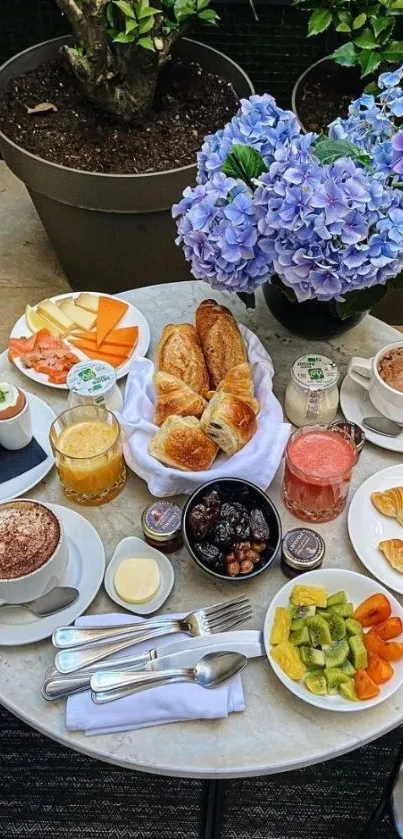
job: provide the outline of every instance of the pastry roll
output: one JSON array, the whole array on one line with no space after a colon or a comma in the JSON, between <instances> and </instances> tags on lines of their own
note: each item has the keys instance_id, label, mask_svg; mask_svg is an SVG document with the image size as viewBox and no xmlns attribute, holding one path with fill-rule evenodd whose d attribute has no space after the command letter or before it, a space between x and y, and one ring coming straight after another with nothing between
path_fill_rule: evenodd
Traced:
<instances>
[{"instance_id":1,"label":"pastry roll","mask_svg":"<svg viewBox=\"0 0 403 839\"><path fill-rule=\"evenodd\" d=\"M212 388L216 389L220 383L232 368L247 361L247 355L242 336L237 323L229 309L218 304L213 300L204 300L196 310L196 325L211 381Z\"/></svg>"},{"instance_id":2,"label":"pastry roll","mask_svg":"<svg viewBox=\"0 0 403 839\"><path fill-rule=\"evenodd\" d=\"M156 369L165 372L182 380L198 394L205 397L209 389L209 378L207 369L196 328L190 324L185 323L181 324L168 324L163 330L156 351Z\"/></svg>"},{"instance_id":3,"label":"pastry roll","mask_svg":"<svg viewBox=\"0 0 403 839\"><path fill-rule=\"evenodd\" d=\"M390 564L394 569L402 573L403 573L403 541L399 539L391 539L380 542L378 545L378 549L383 553Z\"/></svg>"},{"instance_id":4,"label":"pastry roll","mask_svg":"<svg viewBox=\"0 0 403 839\"><path fill-rule=\"evenodd\" d=\"M232 456L241 449L253 436L257 427L255 414L250 405L234 396L221 391L212 398L204 412L201 419L201 428L228 456Z\"/></svg>"},{"instance_id":5,"label":"pastry roll","mask_svg":"<svg viewBox=\"0 0 403 839\"><path fill-rule=\"evenodd\" d=\"M209 391L208 396L209 400L218 392L223 391L233 395L247 403L252 409L257 416L260 406L258 400L254 398L253 382L251 372L251 367L248 362L244 362L230 369L225 377L219 384L216 391Z\"/></svg>"},{"instance_id":6,"label":"pastry roll","mask_svg":"<svg viewBox=\"0 0 403 839\"><path fill-rule=\"evenodd\" d=\"M161 371L154 374L153 381L156 395L155 414L154 422L158 425L162 425L166 418L172 415L189 416L201 417L203 411L207 404L206 400L192 389L183 381L171 375Z\"/></svg>"},{"instance_id":7,"label":"pastry roll","mask_svg":"<svg viewBox=\"0 0 403 839\"><path fill-rule=\"evenodd\" d=\"M403 487L396 487L385 491L386 492L375 492L371 494L371 500L375 507L384 515L397 519L400 524L403 524Z\"/></svg>"},{"instance_id":8,"label":"pastry roll","mask_svg":"<svg viewBox=\"0 0 403 839\"><path fill-rule=\"evenodd\" d=\"M208 469L212 464L216 456L218 449L217 445L202 432L199 419L192 417L186 417L170 416L165 421L151 441L149 449L151 455L164 464L183 471L203 471Z\"/></svg>"}]
</instances>

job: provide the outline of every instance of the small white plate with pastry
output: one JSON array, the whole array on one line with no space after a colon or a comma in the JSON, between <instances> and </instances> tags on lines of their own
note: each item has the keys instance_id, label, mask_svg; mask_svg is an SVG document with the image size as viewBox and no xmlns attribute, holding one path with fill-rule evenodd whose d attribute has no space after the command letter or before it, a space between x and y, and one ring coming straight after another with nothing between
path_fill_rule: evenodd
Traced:
<instances>
[{"instance_id":1,"label":"small white plate with pastry","mask_svg":"<svg viewBox=\"0 0 403 839\"><path fill-rule=\"evenodd\" d=\"M363 564L378 580L396 592L403 594L403 465L397 465L378 472L362 484L355 494L349 509L348 520L348 529L353 548Z\"/></svg>"},{"instance_id":2,"label":"small white plate with pastry","mask_svg":"<svg viewBox=\"0 0 403 839\"><path fill-rule=\"evenodd\" d=\"M279 465L289 434L290 426L284 423L282 408L272 392L273 367L270 357L256 335L237 322L229 310L212 300L204 300L195 311L195 323L167 324L163 329L156 349L155 364L147 359L136 359L131 368L126 389L122 418L126 441L124 448L125 458L130 468L146 480L153 495L163 497L178 493L191 493L200 483L222 477L252 478L263 490L269 485Z\"/></svg>"}]
</instances>

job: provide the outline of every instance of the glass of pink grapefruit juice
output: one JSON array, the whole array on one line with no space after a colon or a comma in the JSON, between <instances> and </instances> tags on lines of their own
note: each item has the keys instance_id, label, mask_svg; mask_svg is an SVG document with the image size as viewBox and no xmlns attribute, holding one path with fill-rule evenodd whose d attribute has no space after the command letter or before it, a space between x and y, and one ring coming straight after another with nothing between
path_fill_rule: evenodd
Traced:
<instances>
[{"instance_id":1,"label":"glass of pink grapefruit juice","mask_svg":"<svg viewBox=\"0 0 403 839\"><path fill-rule=\"evenodd\" d=\"M353 468L358 458L357 448L349 436L343 430L324 425L300 427L289 439L285 456L285 468L283 488L283 498L287 509L297 517L306 521L317 522L325 522L333 520L343 511L347 500Z\"/></svg>"}]
</instances>

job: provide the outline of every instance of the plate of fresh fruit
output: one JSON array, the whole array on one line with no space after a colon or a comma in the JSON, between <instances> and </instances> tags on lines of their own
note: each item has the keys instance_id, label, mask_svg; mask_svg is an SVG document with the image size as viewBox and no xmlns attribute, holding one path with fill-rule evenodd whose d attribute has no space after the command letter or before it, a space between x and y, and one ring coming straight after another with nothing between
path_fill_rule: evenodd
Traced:
<instances>
[{"instance_id":1,"label":"plate of fresh fruit","mask_svg":"<svg viewBox=\"0 0 403 839\"><path fill-rule=\"evenodd\" d=\"M67 374L74 364L87 358L107 362L115 368L118 380L127 374L134 355L144 356L148 349L150 338L149 326L143 314L131 304L112 295L86 292L75 292L56 296L42 301L34 307L27 305L24 314L16 323L11 333L8 349L8 356L18 369L32 380L56 388L66 388Z\"/></svg>"},{"instance_id":2,"label":"plate of fresh fruit","mask_svg":"<svg viewBox=\"0 0 403 839\"><path fill-rule=\"evenodd\" d=\"M271 603L266 615L264 627L265 648L270 663L279 680L297 697L318 708L342 712L361 711L379 704L390 697L403 684L403 609L395 597L373 580L358 573L336 569L323 569L306 573L283 586Z\"/></svg>"}]
</instances>

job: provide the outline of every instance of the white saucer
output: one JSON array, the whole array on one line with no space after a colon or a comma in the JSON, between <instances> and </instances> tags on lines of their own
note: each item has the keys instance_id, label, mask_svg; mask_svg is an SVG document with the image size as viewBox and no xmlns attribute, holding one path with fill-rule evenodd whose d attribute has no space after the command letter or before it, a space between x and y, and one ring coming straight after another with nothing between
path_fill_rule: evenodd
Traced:
<instances>
[{"instance_id":1,"label":"white saucer","mask_svg":"<svg viewBox=\"0 0 403 839\"><path fill-rule=\"evenodd\" d=\"M403 539L403 527L394 519L382 515L373 505L370 498L371 493L377 491L384 491L395 486L403 486L403 465L397 465L385 469L368 478L359 488L353 498L349 509L348 520L348 528L350 537L354 550L363 564L377 579L396 592L403 594L403 574L393 569L382 553L378 550L377 546L380 541L394 538Z\"/></svg>"},{"instance_id":2,"label":"white saucer","mask_svg":"<svg viewBox=\"0 0 403 839\"><path fill-rule=\"evenodd\" d=\"M33 434L35 438L47 455L46 459L41 463L21 475L0 484L0 503L6 502L23 494L29 490L42 480L50 470L54 463L54 459L49 440L49 433L51 425L56 417L54 411L41 399L33 394L26 393L31 410L32 426ZM0 456L0 471L1 469L1 454Z\"/></svg>"},{"instance_id":3,"label":"white saucer","mask_svg":"<svg viewBox=\"0 0 403 839\"><path fill-rule=\"evenodd\" d=\"M363 426L362 421L364 417L373 416L381 416L380 412L372 405L367 391L347 375L342 384L340 392L340 404L344 415L346 419L355 423L361 427L365 434L367 440L377 446L391 451L403 453L403 431L396 437L389 437L372 431Z\"/></svg>"},{"instance_id":4,"label":"white saucer","mask_svg":"<svg viewBox=\"0 0 403 839\"><path fill-rule=\"evenodd\" d=\"M60 517L64 525L69 547L69 561L62 585L77 587L79 596L75 603L51 616L39 618L19 606L0 610L0 646L13 646L32 643L48 638L58 626L71 624L78 616L84 613L96 595L102 583L105 565L105 555L103 545L95 528L80 514L66 507L55 504L48 505Z\"/></svg>"},{"instance_id":5,"label":"white saucer","mask_svg":"<svg viewBox=\"0 0 403 839\"><path fill-rule=\"evenodd\" d=\"M141 539L136 537L127 537L119 542L105 573L104 585L109 597L126 610L139 615L148 615L158 610L167 599L172 589L174 581L174 572L170 560L162 553L151 546ZM160 586L154 598L142 604L129 604L118 596L114 584L114 575L121 560L129 557L150 557L155 559L159 567L160 575Z\"/></svg>"}]
</instances>

